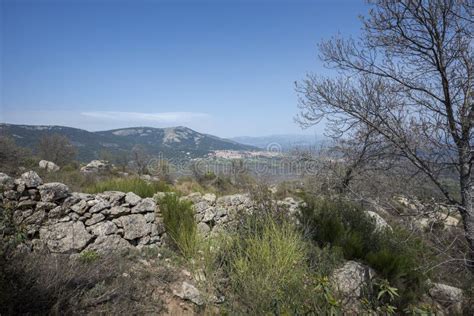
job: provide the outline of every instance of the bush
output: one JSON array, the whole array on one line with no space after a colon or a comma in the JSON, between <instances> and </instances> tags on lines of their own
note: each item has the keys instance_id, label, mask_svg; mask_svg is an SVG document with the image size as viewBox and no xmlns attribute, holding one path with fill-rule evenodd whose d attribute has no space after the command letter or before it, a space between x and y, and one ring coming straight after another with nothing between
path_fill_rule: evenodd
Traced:
<instances>
[{"instance_id":1,"label":"bush","mask_svg":"<svg viewBox=\"0 0 474 316\"><path fill-rule=\"evenodd\" d=\"M163 198L158 201L163 218L165 228L175 247L181 252L184 257L189 258L195 254L197 247L197 240L198 236L197 231L197 225L195 220L191 202L187 201L182 201L174 194L166 194Z\"/></svg>"},{"instance_id":2,"label":"bush","mask_svg":"<svg viewBox=\"0 0 474 316\"><path fill-rule=\"evenodd\" d=\"M373 220L360 208L351 203L339 200L320 199L306 200L308 206L302 210L301 223L303 223L305 234L320 247L340 248L346 260L358 260L366 263L375 269L383 278L388 279L391 285L399 289L401 295L396 301L397 305L404 306L414 300L422 294L426 276L421 273L419 268L423 265L424 256L428 256L429 252L420 239L410 235L405 231L400 229L377 231Z\"/></svg>"},{"instance_id":3,"label":"bush","mask_svg":"<svg viewBox=\"0 0 474 316\"><path fill-rule=\"evenodd\" d=\"M230 290L229 299L232 313L238 312L258 315L275 314L287 314L324 313L337 304L330 293L328 285L312 272L308 264L308 245L298 231L287 221L278 223L269 216L257 219L251 215L231 237L227 245L220 250L221 255L218 259L229 282L226 290Z\"/></svg>"},{"instance_id":4,"label":"bush","mask_svg":"<svg viewBox=\"0 0 474 316\"><path fill-rule=\"evenodd\" d=\"M100 181L91 185L85 188L86 193L100 193L106 191L114 191L129 192L133 192L143 198L151 197L157 192L169 192L171 189L166 183L161 181L153 182L148 182L139 178L133 177L135 178L117 178Z\"/></svg>"}]
</instances>

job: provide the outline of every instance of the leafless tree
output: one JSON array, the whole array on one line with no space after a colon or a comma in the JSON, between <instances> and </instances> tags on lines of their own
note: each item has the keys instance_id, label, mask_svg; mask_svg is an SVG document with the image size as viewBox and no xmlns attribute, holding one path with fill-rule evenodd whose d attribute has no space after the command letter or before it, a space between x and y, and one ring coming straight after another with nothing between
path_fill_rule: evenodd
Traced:
<instances>
[{"instance_id":1,"label":"leafless tree","mask_svg":"<svg viewBox=\"0 0 474 316\"><path fill-rule=\"evenodd\" d=\"M300 96L301 113L297 120L304 126L311 126L325 118L333 135L343 135L355 128L363 127L372 130L388 144L395 155L410 162L421 173L434 184L447 202L456 206L462 217L467 240L474 259L474 215L472 185L474 97L474 46L473 42L474 22L474 4L472 0L372 0L368 17L362 19L364 27L361 38L357 40L337 37L320 44L320 57L327 65L338 70L339 77L326 78L310 75L296 86ZM447 174L455 174L458 184L457 193L450 189L444 180Z\"/></svg>"},{"instance_id":2,"label":"leafless tree","mask_svg":"<svg viewBox=\"0 0 474 316\"><path fill-rule=\"evenodd\" d=\"M148 164L151 158L145 146L141 145L136 145L132 148L131 153L131 161L136 167L138 173L141 174L147 174L148 172Z\"/></svg>"},{"instance_id":3,"label":"leafless tree","mask_svg":"<svg viewBox=\"0 0 474 316\"><path fill-rule=\"evenodd\" d=\"M63 166L73 161L77 155L77 151L70 141L66 136L58 134L53 134L51 135L45 135L39 140L38 147L38 153L39 157L46 160L51 161L59 165L59 166Z\"/></svg>"}]
</instances>

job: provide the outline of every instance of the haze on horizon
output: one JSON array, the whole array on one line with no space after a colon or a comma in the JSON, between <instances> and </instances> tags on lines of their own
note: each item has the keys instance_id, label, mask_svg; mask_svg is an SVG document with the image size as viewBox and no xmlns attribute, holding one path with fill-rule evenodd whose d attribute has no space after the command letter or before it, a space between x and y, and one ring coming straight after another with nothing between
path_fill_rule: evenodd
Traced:
<instances>
[{"instance_id":1,"label":"haze on horizon","mask_svg":"<svg viewBox=\"0 0 474 316\"><path fill-rule=\"evenodd\" d=\"M297 110L297 99L293 83L303 78L307 72L322 73L326 72L318 58L316 43L337 33L357 36L360 26L357 14L366 14L365 4L353 1L237 1L75 1L35 1L3 0L0 5L1 17L0 122L17 124L60 125L81 128L91 131L137 126L166 127L182 125L203 132L223 137L246 136L262 136L276 134L314 134L323 132L323 125L303 131L293 120Z\"/></svg>"}]
</instances>

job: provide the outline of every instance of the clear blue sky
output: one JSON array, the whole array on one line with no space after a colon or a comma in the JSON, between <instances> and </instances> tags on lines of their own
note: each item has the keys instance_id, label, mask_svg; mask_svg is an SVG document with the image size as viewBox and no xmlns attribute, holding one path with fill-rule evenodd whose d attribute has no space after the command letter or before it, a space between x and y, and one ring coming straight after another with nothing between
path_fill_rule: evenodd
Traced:
<instances>
[{"instance_id":1,"label":"clear blue sky","mask_svg":"<svg viewBox=\"0 0 474 316\"><path fill-rule=\"evenodd\" d=\"M226 137L246 135L255 136L274 134L322 132L322 126L303 131L292 121L298 111L293 82L304 78L307 72L326 73L317 57L317 42L338 33L345 35L358 35L361 26L358 15L366 13L367 8L363 0L329 1L277 0L151 1L139 1L40 0L28 1L1 0L1 18L0 121L9 123L66 125L91 130L99 130L131 126L152 126L156 127L184 125L200 131Z\"/></svg>"}]
</instances>

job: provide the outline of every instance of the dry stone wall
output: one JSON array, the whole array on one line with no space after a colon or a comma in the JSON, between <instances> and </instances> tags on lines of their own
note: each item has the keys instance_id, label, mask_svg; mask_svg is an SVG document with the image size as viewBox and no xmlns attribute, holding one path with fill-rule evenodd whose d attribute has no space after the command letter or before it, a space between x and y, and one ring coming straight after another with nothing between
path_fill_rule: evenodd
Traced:
<instances>
[{"instance_id":1,"label":"dry stone wall","mask_svg":"<svg viewBox=\"0 0 474 316\"><path fill-rule=\"evenodd\" d=\"M33 249L45 249L55 253L78 253L90 250L101 252L108 252L126 249L133 247L156 247L162 244L165 231L158 205L154 203L165 193L158 193L152 198L142 198L131 192L126 193L115 191L93 194L70 192L68 187L61 183L45 183L34 171L29 171L14 179L0 172L0 208L12 210L14 225L26 234L27 244ZM213 194L194 193L181 198L192 201L199 232L206 237L226 230L237 221L237 214L252 213L256 206L248 194L239 194L217 197ZM300 204L291 198L280 201L276 201L277 205L291 214L296 213Z\"/></svg>"},{"instance_id":2,"label":"dry stone wall","mask_svg":"<svg viewBox=\"0 0 474 316\"><path fill-rule=\"evenodd\" d=\"M94 250L100 252L104 252L127 249L133 246L142 247L161 244L164 230L158 207L153 198L142 198L131 192L127 193L112 191L96 194L89 194L70 192L67 186L61 183L43 183L42 179L32 170L23 174L17 179L13 179L5 174L0 174L0 200L3 210L8 208L13 211L13 223L26 233L29 245L33 248L47 248L50 252L61 253L77 253L87 250Z\"/></svg>"}]
</instances>

